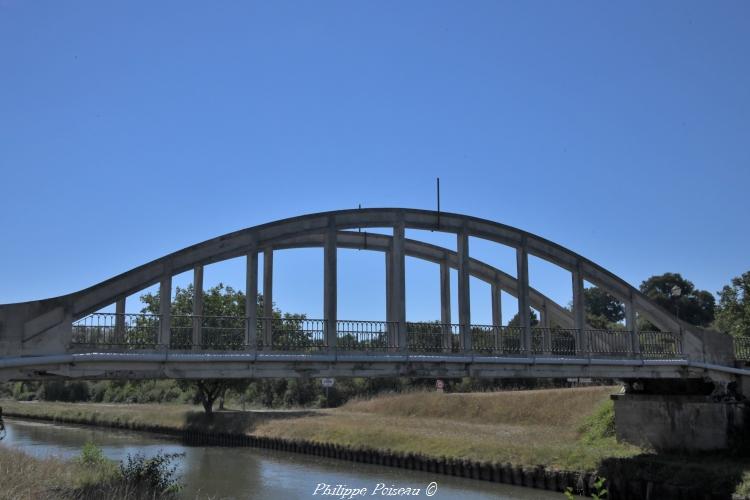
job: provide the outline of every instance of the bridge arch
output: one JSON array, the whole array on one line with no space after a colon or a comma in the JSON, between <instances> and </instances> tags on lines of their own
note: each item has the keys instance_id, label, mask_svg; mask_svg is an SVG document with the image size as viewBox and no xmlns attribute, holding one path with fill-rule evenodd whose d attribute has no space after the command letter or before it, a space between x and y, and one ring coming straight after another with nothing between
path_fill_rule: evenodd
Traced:
<instances>
[{"instance_id":1,"label":"bridge arch","mask_svg":"<svg viewBox=\"0 0 750 500\"><path fill-rule=\"evenodd\" d=\"M256 253L297 246L323 246L326 265L325 316L335 322L335 281L335 250L338 246L353 248L363 244L352 228L393 227L394 237L368 234L369 243L393 256L389 275L392 285L389 289L394 310L392 318L398 323L404 323L404 257L409 254L448 265L459 270L459 322L464 336L470 339L468 279L472 274L514 293L519 300L519 312L526 311L535 304L548 304L560 320L580 331L585 328L583 308L583 280L590 281L625 303L627 314L627 328L636 336L635 314L641 314L662 330L674 332L681 337L685 355L692 359L727 364L733 360L731 341L727 336L688 325L653 303L641 292L607 270L576 253L541 237L497 222L458 214L399 208L345 210L304 215L256 226L217 237L175 252L81 291L51 299L0 306L0 354L34 355L64 352L73 321L156 283L161 283L163 291L169 289L172 276L216 262L245 255L251 260ZM527 255L533 255L571 272L574 302L573 315L529 287ZM517 257L517 280L471 258L468 246L469 237L478 237L515 248ZM458 252L404 238L405 228L442 231L457 234ZM520 313L525 344L528 349L531 339L528 314Z\"/></svg>"}]
</instances>

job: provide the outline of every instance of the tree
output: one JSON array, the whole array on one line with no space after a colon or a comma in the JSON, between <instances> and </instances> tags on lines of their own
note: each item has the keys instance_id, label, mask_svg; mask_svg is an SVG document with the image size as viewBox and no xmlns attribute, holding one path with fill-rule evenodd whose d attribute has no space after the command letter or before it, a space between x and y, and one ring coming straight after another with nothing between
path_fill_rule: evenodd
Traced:
<instances>
[{"instance_id":1,"label":"tree","mask_svg":"<svg viewBox=\"0 0 750 500\"><path fill-rule=\"evenodd\" d=\"M214 379L208 380L198 379L196 380L182 380L178 381L178 386L183 390L194 390L195 394L193 399L195 403L203 406L205 413L209 417L213 415L213 408L214 404L217 399L223 399L227 391L231 389L237 392L241 392L245 390L251 381L247 379Z\"/></svg>"},{"instance_id":2,"label":"tree","mask_svg":"<svg viewBox=\"0 0 750 500\"><path fill-rule=\"evenodd\" d=\"M244 347L245 296L243 292L221 283L204 292L203 297L202 337L201 342L202 347L221 349L238 349ZM191 283L187 288L176 288L171 307L172 322L171 326L172 334L171 347L181 348L190 347L192 343L192 316L194 289ZM178 385L184 390L195 389L194 401L202 405L207 415L212 415L214 402L231 389L243 392L250 380L240 379L222 380L182 380ZM159 315L160 307L160 298L158 293L146 293L139 298L145 304L141 312L145 314ZM259 293L256 303L259 317L262 316L263 298ZM274 309L274 317L281 317L281 312Z\"/></svg>"},{"instance_id":3,"label":"tree","mask_svg":"<svg viewBox=\"0 0 750 500\"><path fill-rule=\"evenodd\" d=\"M750 270L738 277L733 278L730 285L726 285L719 293L719 303L717 308L715 325L720 330L735 336L750 336Z\"/></svg>"},{"instance_id":4,"label":"tree","mask_svg":"<svg viewBox=\"0 0 750 500\"><path fill-rule=\"evenodd\" d=\"M520 318L517 312L511 319L508 323L508 327L519 327L521 326L520 322ZM531 310L530 313L530 324L533 328L539 324L539 321L535 311Z\"/></svg>"},{"instance_id":5,"label":"tree","mask_svg":"<svg viewBox=\"0 0 750 500\"><path fill-rule=\"evenodd\" d=\"M623 304L613 296L598 287L584 288L584 300L586 315L586 322L594 328L599 329L613 329L615 325L624 319L625 313Z\"/></svg>"},{"instance_id":6,"label":"tree","mask_svg":"<svg viewBox=\"0 0 750 500\"><path fill-rule=\"evenodd\" d=\"M714 319L715 311L715 298L710 292L696 289L693 283L685 279L678 273L665 273L661 275L653 276L642 282L640 289L646 296L682 320L697 326L709 326ZM680 296L675 296L672 292L674 287L680 287Z\"/></svg>"}]
</instances>

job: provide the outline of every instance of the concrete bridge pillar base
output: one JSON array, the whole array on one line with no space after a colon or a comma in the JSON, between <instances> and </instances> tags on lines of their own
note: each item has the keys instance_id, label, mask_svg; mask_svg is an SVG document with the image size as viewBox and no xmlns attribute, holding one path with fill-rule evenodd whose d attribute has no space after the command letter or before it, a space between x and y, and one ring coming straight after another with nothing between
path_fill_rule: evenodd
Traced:
<instances>
[{"instance_id":1,"label":"concrete bridge pillar base","mask_svg":"<svg viewBox=\"0 0 750 500\"><path fill-rule=\"evenodd\" d=\"M616 434L617 440L652 449L658 452L694 452L726 449L743 441L750 423L750 404L727 394L719 395L715 390L705 394L706 390L688 391L676 391L671 394L649 393L636 383L630 384L641 392L632 391L612 396L614 403ZM701 387L701 384L693 384L692 389Z\"/></svg>"}]
</instances>

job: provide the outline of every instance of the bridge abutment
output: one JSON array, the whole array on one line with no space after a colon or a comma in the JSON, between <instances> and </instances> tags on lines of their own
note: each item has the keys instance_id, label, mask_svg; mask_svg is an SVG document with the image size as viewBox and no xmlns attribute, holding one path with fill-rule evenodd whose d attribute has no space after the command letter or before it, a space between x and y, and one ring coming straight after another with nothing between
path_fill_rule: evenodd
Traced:
<instances>
[{"instance_id":1,"label":"bridge abutment","mask_svg":"<svg viewBox=\"0 0 750 500\"><path fill-rule=\"evenodd\" d=\"M716 384L699 380L651 380L647 381L634 381L627 384L625 393L613 395L616 433L617 440L630 443L660 452L700 452L726 449L738 444L743 440L750 423L750 404L723 384Z\"/></svg>"}]
</instances>

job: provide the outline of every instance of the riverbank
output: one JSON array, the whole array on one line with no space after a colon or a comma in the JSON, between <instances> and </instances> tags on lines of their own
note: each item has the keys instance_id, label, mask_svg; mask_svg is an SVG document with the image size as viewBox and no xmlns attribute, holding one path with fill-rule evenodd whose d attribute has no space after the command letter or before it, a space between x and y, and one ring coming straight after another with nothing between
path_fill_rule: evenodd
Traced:
<instances>
[{"instance_id":1,"label":"riverbank","mask_svg":"<svg viewBox=\"0 0 750 500\"><path fill-rule=\"evenodd\" d=\"M369 400L351 402L337 409L273 411L219 411L209 420L198 407L183 405L135 405L68 403L0 402L8 416L167 433L203 443L254 446L515 484L561 490L564 486L586 487L597 472L608 476L623 494L618 498L642 498L645 492L673 491L658 498L707 498L705 491L722 492L717 498L728 498L738 484L745 491L742 476L748 468L745 460L722 456L678 457L648 455L638 448L616 442L612 435L609 396L617 386L573 389L461 394L443 394L424 392L382 396Z\"/></svg>"},{"instance_id":2,"label":"riverbank","mask_svg":"<svg viewBox=\"0 0 750 500\"><path fill-rule=\"evenodd\" d=\"M137 500L154 497L153 491L124 479L116 463L100 458L95 460L65 459L54 457L34 457L20 450L0 445L0 500L58 500L62 499L89 500ZM173 498L169 494L165 498Z\"/></svg>"},{"instance_id":3,"label":"riverbank","mask_svg":"<svg viewBox=\"0 0 750 500\"><path fill-rule=\"evenodd\" d=\"M231 410L215 412L210 420L197 406L177 404L150 404L136 405L5 401L1 403L7 416L169 433L194 431L311 441L350 447L486 462L496 462L564 469L593 471L602 458L613 456L632 456L640 452L637 448L617 443L613 437L586 441L582 439L580 429L586 419L616 391L616 387L482 393L440 394L432 392L418 392L351 402L337 409L268 410L246 411Z\"/></svg>"}]
</instances>

